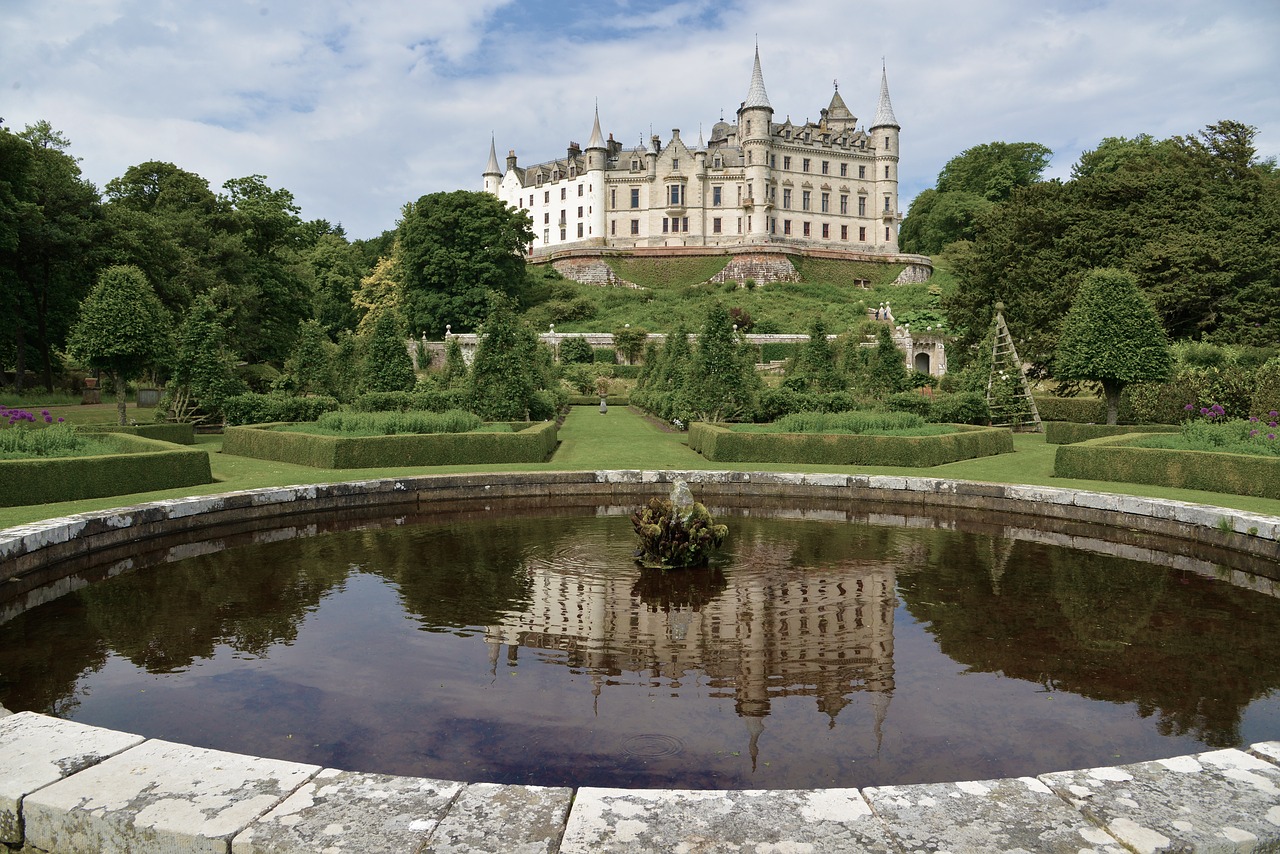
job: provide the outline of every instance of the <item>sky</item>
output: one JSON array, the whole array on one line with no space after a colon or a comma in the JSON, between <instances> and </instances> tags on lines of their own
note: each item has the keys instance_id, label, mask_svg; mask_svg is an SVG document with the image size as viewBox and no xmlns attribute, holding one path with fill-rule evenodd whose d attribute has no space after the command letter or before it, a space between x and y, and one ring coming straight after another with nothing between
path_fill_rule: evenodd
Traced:
<instances>
[{"instance_id":1,"label":"sky","mask_svg":"<svg viewBox=\"0 0 1280 854\"><path fill-rule=\"evenodd\" d=\"M512 148L525 166L563 156L570 140L586 145L597 105L603 131L630 146L678 127L687 143L734 113L747 92L756 43L775 120L817 120L838 80L840 95L862 123L874 117L883 68L901 132L900 209L933 183L946 161L970 147L992 141L1041 143L1055 152L1046 177L1068 178L1072 163L1106 137L1189 135L1224 118L1255 126L1260 157L1280 156L1280 0L880 0L642 0L384 0L0 0L0 119L13 132L44 119L67 137L86 177L100 188L134 164L159 159L200 175L217 191L229 179L258 174L293 194L304 218L341 223L350 238L370 238L394 227L404 204L430 192L480 188L492 138L501 163Z\"/></svg>"}]
</instances>

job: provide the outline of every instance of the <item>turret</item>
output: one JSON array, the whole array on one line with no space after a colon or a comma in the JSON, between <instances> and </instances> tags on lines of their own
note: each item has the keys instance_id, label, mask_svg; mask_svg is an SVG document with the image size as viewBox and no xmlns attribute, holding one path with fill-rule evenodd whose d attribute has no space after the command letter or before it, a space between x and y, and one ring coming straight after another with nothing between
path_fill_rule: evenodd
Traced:
<instances>
[{"instance_id":1,"label":"turret","mask_svg":"<svg viewBox=\"0 0 1280 854\"><path fill-rule=\"evenodd\" d=\"M769 161L772 150L772 137L771 126L773 111L765 89L757 44L748 95L738 110L738 130L745 166L744 216L749 226L747 230L751 237L762 242L768 238L771 206L768 202L768 188L770 177Z\"/></svg>"},{"instance_id":2,"label":"turret","mask_svg":"<svg viewBox=\"0 0 1280 854\"><path fill-rule=\"evenodd\" d=\"M609 152L601 131L597 105L595 112L592 131L585 150L586 160L586 172L589 188L587 202L589 210L587 239L603 241L606 233L606 205L605 172Z\"/></svg>"},{"instance_id":3,"label":"turret","mask_svg":"<svg viewBox=\"0 0 1280 854\"><path fill-rule=\"evenodd\" d=\"M894 114L889 94L886 70L882 64L882 76L880 96L874 120L868 131L870 143L876 150L876 189L877 213L882 223L878 230L876 243L883 242L886 251L897 251L898 235L898 174L900 127Z\"/></svg>"},{"instance_id":4,"label":"turret","mask_svg":"<svg viewBox=\"0 0 1280 854\"><path fill-rule=\"evenodd\" d=\"M491 144L488 161L487 165L483 174L484 184L484 191L496 195L498 194L500 182L503 174L498 164L496 154L496 150L493 138L491 136Z\"/></svg>"}]
</instances>

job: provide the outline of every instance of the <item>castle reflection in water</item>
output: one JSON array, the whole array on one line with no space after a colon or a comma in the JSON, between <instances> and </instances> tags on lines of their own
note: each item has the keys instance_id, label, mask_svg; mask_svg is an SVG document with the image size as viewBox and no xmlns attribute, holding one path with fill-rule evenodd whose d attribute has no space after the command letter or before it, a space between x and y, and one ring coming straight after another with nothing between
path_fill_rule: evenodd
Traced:
<instances>
[{"instance_id":1,"label":"castle reflection in water","mask_svg":"<svg viewBox=\"0 0 1280 854\"><path fill-rule=\"evenodd\" d=\"M797 567L792 554L795 543L762 539L735 543L731 569L641 570L629 578L597 571L587 555L561 555L554 565L537 565L527 608L484 630L493 666L505 655L514 661L521 647L551 652L548 657L591 676L596 696L613 684L648 681L677 691L691 680L709 689L709 697L733 698L737 712L757 735L776 697L814 697L818 710L829 717L831 727L856 692L868 692L878 741L894 687L895 569L886 560L853 556L837 564Z\"/></svg>"}]
</instances>

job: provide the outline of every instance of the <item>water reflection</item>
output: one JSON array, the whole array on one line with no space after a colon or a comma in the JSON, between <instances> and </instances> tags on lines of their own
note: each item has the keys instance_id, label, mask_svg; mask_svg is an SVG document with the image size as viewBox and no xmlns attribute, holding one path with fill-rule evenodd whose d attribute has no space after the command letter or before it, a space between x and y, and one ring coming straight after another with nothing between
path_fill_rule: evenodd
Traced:
<instances>
[{"instance_id":1,"label":"water reflection","mask_svg":"<svg viewBox=\"0 0 1280 854\"><path fill-rule=\"evenodd\" d=\"M1021 774L1166 755L1277 737L1280 713L1271 694L1280 683L1280 602L1214 579L1215 563L1169 551L1159 560L1195 568L1170 571L1096 551L1150 549L1150 543L1107 545L1096 531L990 532L990 522L953 515L877 517L893 526L867 524L850 508L792 508L792 521L736 515L725 559L706 570L666 572L636 568L626 508L588 508L581 515L500 517L481 507L434 520L362 520L351 531L331 517L299 523L286 531L238 531L199 543L158 544L88 572L107 574L153 561L166 567L125 573L0 624L0 703L209 746L356 769L460 778L584 785L772 786L861 785ZM1093 552L1066 549L1044 540L1068 537L1092 544Z\"/></svg>"}]
</instances>

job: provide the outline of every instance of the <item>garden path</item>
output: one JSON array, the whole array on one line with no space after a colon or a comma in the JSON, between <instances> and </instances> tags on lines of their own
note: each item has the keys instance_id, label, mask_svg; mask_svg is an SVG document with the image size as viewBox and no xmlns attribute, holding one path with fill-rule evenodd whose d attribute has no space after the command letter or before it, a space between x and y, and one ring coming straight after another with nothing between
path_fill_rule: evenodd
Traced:
<instances>
[{"instance_id":1,"label":"garden path","mask_svg":"<svg viewBox=\"0 0 1280 854\"><path fill-rule=\"evenodd\" d=\"M614 406L602 415L597 406L573 406L559 432L560 444L551 462L552 467L574 469L607 468L617 469L640 468L654 469L659 468L696 469L710 466L704 458L687 447L685 433L664 431L640 414L626 407Z\"/></svg>"}]
</instances>

